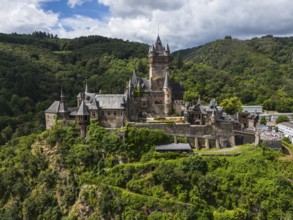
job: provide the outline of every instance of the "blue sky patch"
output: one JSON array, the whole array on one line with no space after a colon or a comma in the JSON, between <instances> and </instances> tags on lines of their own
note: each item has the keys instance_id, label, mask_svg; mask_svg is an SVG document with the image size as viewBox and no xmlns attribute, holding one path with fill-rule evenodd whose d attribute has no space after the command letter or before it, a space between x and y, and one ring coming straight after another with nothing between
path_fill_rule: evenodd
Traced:
<instances>
[{"instance_id":1,"label":"blue sky patch","mask_svg":"<svg viewBox=\"0 0 293 220\"><path fill-rule=\"evenodd\" d=\"M81 5L75 5L74 9L68 6L67 1L61 0L59 1L53 1L42 3L41 7L46 11L51 11L59 14L61 19L63 18L72 17L76 15L80 15L92 18L101 20L106 17L110 16L109 8L107 6L100 4L96 1L87 1L85 2Z\"/></svg>"}]
</instances>

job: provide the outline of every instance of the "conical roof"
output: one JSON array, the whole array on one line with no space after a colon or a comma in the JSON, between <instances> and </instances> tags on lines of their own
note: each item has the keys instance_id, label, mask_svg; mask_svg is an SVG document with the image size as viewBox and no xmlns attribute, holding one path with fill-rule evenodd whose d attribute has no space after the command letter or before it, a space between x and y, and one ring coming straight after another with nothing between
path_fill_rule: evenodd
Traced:
<instances>
[{"instance_id":1,"label":"conical roof","mask_svg":"<svg viewBox=\"0 0 293 220\"><path fill-rule=\"evenodd\" d=\"M164 84L163 88L171 88L170 85L168 77L168 73L166 73L165 78Z\"/></svg>"},{"instance_id":2,"label":"conical roof","mask_svg":"<svg viewBox=\"0 0 293 220\"><path fill-rule=\"evenodd\" d=\"M199 105L201 105L201 100L199 95L197 103Z\"/></svg>"},{"instance_id":3,"label":"conical roof","mask_svg":"<svg viewBox=\"0 0 293 220\"><path fill-rule=\"evenodd\" d=\"M85 103L83 99L82 101L77 112L76 116L87 116L89 115L89 111L88 108Z\"/></svg>"},{"instance_id":4,"label":"conical roof","mask_svg":"<svg viewBox=\"0 0 293 220\"><path fill-rule=\"evenodd\" d=\"M160 37L158 34L157 39L155 43L155 48L154 48L156 52L160 53L163 52L164 52L164 48L161 41Z\"/></svg>"},{"instance_id":5,"label":"conical roof","mask_svg":"<svg viewBox=\"0 0 293 220\"><path fill-rule=\"evenodd\" d=\"M85 89L85 93L88 93L88 85L86 81Z\"/></svg>"},{"instance_id":6,"label":"conical roof","mask_svg":"<svg viewBox=\"0 0 293 220\"><path fill-rule=\"evenodd\" d=\"M135 70L133 70L132 78L131 81L132 85L136 86L137 84L137 78Z\"/></svg>"},{"instance_id":7,"label":"conical roof","mask_svg":"<svg viewBox=\"0 0 293 220\"><path fill-rule=\"evenodd\" d=\"M67 106L65 102L65 98L62 87L61 89L60 96L60 101L59 106L58 113L67 113L69 112Z\"/></svg>"}]
</instances>

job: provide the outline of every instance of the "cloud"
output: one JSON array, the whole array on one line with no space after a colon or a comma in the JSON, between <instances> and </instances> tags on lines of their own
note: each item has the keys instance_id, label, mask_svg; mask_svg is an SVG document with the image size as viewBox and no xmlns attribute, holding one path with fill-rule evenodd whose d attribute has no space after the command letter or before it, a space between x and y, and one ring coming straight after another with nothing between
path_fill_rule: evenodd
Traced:
<instances>
[{"instance_id":1,"label":"cloud","mask_svg":"<svg viewBox=\"0 0 293 220\"><path fill-rule=\"evenodd\" d=\"M293 32L293 12L293 2L289 0L279 0L281 1L269 0L265 1L259 0L247 0L249 1L237 0L168 0L155 1L143 0L139 1L133 0L97 0L102 4L108 6L112 16L100 23L98 28L93 28L91 33L149 43L154 41L158 32L158 29L164 44L168 42L172 50L200 45L216 39L222 38L227 35L238 38L246 38L254 36L260 36L268 34L279 35L291 35ZM74 35L74 31L69 34Z\"/></svg>"},{"instance_id":2,"label":"cloud","mask_svg":"<svg viewBox=\"0 0 293 220\"><path fill-rule=\"evenodd\" d=\"M84 3L88 1L93 1L91 0L68 0L67 3L69 7L73 8L77 5L80 6Z\"/></svg>"},{"instance_id":3,"label":"cloud","mask_svg":"<svg viewBox=\"0 0 293 220\"><path fill-rule=\"evenodd\" d=\"M170 47L172 51L203 44L216 39L223 38L227 35L242 39L269 34L281 36L293 35L293 2L290 0L249 0L245 1L241 0L161 0L154 1L144 0L92 0L107 7L111 13L101 19L97 19L79 15L74 15L64 18L60 18L58 14L48 11L43 11L39 4L45 0L17 0L13 1L7 0L1 0L0 18L2 22L0 28L0 32L10 33L11 32L22 32L27 33L37 30L48 30L61 37L77 37L83 35L100 35L142 42L150 44L155 41L158 31L164 44L169 43ZM76 5L85 6L84 2L89 0L68 0L67 2L70 7L75 7Z\"/></svg>"},{"instance_id":4,"label":"cloud","mask_svg":"<svg viewBox=\"0 0 293 220\"><path fill-rule=\"evenodd\" d=\"M51 12L44 12L41 8L39 4L45 0L13 0L15 1L7 0L1 0L0 17L1 23L0 28L0 32L9 33L13 32L22 33L30 33L35 30L50 31L58 22L58 14Z\"/></svg>"}]
</instances>

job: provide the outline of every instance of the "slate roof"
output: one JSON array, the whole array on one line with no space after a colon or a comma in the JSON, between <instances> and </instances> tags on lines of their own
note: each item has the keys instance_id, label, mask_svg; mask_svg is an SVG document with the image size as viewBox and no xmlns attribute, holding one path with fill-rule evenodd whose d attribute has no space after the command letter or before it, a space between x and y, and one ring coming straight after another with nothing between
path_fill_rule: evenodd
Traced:
<instances>
[{"instance_id":1,"label":"slate roof","mask_svg":"<svg viewBox=\"0 0 293 220\"><path fill-rule=\"evenodd\" d=\"M69 112L65 103L60 101L54 101L50 107L46 110L45 109L45 113L55 113L53 114L61 113L65 113Z\"/></svg>"},{"instance_id":2,"label":"slate roof","mask_svg":"<svg viewBox=\"0 0 293 220\"><path fill-rule=\"evenodd\" d=\"M93 102L88 106L90 108L88 109L98 110L99 108L99 103L97 102L95 98L91 101Z\"/></svg>"},{"instance_id":3,"label":"slate roof","mask_svg":"<svg viewBox=\"0 0 293 220\"><path fill-rule=\"evenodd\" d=\"M162 45L161 39L160 38L158 34L157 39L155 43L154 48L155 52L160 53L161 53L165 51L165 49Z\"/></svg>"},{"instance_id":4,"label":"slate roof","mask_svg":"<svg viewBox=\"0 0 293 220\"><path fill-rule=\"evenodd\" d=\"M99 107L102 109L124 109L125 102L125 98L126 98L124 94L97 94L95 97L98 103L99 103Z\"/></svg>"},{"instance_id":5,"label":"slate roof","mask_svg":"<svg viewBox=\"0 0 293 220\"><path fill-rule=\"evenodd\" d=\"M88 116L89 115L89 111L84 101L82 101L78 110L76 114L78 116Z\"/></svg>"},{"instance_id":6,"label":"slate roof","mask_svg":"<svg viewBox=\"0 0 293 220\"><path fill-rule=\"evenodd\" d=\"M157 151L190 151L192 150L189 144L187 143L174 143L166 145L162 145L155 147L156 152Z\"/></svg>"}]
</instances>

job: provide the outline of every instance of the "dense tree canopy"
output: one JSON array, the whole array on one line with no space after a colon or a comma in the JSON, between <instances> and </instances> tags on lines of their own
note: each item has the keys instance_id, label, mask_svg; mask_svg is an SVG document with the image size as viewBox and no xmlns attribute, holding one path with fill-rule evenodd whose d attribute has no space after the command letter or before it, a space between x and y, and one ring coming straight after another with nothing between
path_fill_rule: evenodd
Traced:
<instances>
[{"instance_id":1,"label":"dense tree canopy","mask_svg":"<svg viewBox=\"0 0 293 220\"><path fill-rule=\"evenodd\" d=\"M293 165L291 160L280 159L281 153L267 149L255 148L236 157L203 157L172 152L160 153L154 151L154 146L164 143L169 143L172 139L162 132L151 130L126 127L124 139L120 139L117 133L111 133L93 122L89 128L89 136L84 139L79 138L79 131L77 127L66 127L60 125L39 135L32 135L20 138L0 148L0 219L102 219L118 218L157 219L275 219L286 218L290 219L293 215L292 203L293 189L292 181L293 177Z\"/></svg>"},{"instance_id":2,"label":"dense tree canopy","mask_svg":"<svg viewBox=\"0 0 293 220\"><path fill-rule=\"evenodd\" d=\"M230 115L234 115L236 113L241 111L242 109L242 104L239 98L237 97L232 97L228 99L224 99L220 104L221 108L222 106L224 111L225 112Z\"/></svg>"},{"instance_id":3,"label":"dense tree canopy","mask_svg":"<svg viewBox=\"0 0 293 220\"><path fill-rule=\"evenodd\" d=\"M278 124L284 122L289 122L289 118L288 117L284 115L282 115L278 116L278 118L276 120L277 125Z\"/></svg>"}]
</instances>

